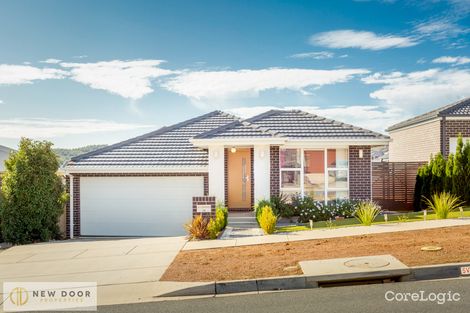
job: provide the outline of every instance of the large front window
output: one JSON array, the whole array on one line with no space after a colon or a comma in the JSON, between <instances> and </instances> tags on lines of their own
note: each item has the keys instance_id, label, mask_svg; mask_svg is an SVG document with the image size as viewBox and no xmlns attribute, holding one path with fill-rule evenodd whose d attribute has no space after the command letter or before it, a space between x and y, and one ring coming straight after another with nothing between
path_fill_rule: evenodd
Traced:
<instances>
[{"instance_id":1,"label":"large front window","mask_svg":"<svg viewBox=\"0 0 470 313\"><path fill-rule=\"evenodd\" d=\"M303 196L308 195L319 201L341 199L348 198L349 191L348 176L348 149L280 149L280 164L281 192L284 194L291 194L298 193Z\"/></svg>"}]
</instances>

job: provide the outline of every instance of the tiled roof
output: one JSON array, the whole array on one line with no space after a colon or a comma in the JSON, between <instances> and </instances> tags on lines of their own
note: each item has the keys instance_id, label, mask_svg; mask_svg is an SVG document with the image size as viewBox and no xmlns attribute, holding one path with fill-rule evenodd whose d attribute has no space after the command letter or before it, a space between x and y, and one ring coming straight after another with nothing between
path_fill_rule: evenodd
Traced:
<instances>
[{"instance_id":1,"label":"tiled roof","mask_svg":"<svg viewBox=\"0 0 470 313\"><path fill-rule=\"evenodd\" d=\"M298 110L292 110L288 111L282 110L272 110L246 120L248 122L276 133L280 136L295 139L327 139L331 138L338 139L388 139L388 137L379 133L368 130L348 124L326 118Z\"/></svg>"},{"instance_id":2,"label":"tiled roof","mask_svg":"<svg viewBox=\"0 0 470 313\"><path fill-rule=\"evenodd\" d=\"M415 125L419 123L431 120L438 117L445 116L470 116L470 96L464 99L447 105L426 113L417 116L399 123L393 125L389 127L386 131L390 131L397 130L404 127L411 126Z\"/></svg>"},{"instance_id":3,"label":"tiled roof","mask_svg":"<svg viewBox=\"0 0 470 313\"><path fill-rule=\"evenodd\" d=\"M269 138L278 137L275 133L268 130L247 122L239 120L221 127L217 128L205 133L199 135L194 138L196 139L219 138Z\"/></svg>"},{"instance_id":4,"label":"tiled roof","mask_svg":"<svg viewBox=\"0 0 470 313\"><path fill-rule=\"evenodd\" d=\"M195 137L199 139L224 138L264 138L268 137L292 139L326 139L330 138L339 139L387 139L388 137L378 133L368 130L301 111L297 110L286 111L284 110L272 110L246 120L232 123Z\"/></svg>"},{"instance_id":5,"label":"tiled roof","mask_svg":"<svg viewBox=\"0 0 470 313\"><path fill-rule=\"evenodd\" d=\"M143 167L149 166L162 167L196 167L207 166L208 162L208 157L207 152L197 148L192 145L189 140L197 135L236 121L234 116L219 111L215 111L208 114L171 126L162 128L156 131L110 146L73 158L68 164L68 166L80 166L95 167L110 166Z\"/></svg>"},{"instance_id":6,"label":"tiled roof","mask_svg":"<svg viewBox=\"0 0 470 313\"><path fill-rule=\"evenodd\" d=\"M384 135L347 124L335 121L300 111L292 111L272 110L244 121L223 112L217 111L168 127L164 127L156 131L73 158L66 166L71 167L85 167L89 168L114 167L126 167L191 168L204 167L208 165L208 152L195 147L189 139L212 139L259 138L266 139L273 138L296 139L388 139Z\"/></svg>"}]
</instances>

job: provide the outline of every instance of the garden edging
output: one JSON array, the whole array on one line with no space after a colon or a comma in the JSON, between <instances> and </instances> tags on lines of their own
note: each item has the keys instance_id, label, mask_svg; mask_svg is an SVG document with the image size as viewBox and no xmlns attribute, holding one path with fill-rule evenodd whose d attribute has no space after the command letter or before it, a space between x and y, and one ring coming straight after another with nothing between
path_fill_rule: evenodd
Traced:
<instances>
[{"instance_id":1,"label":"garden edging","mask_svg":"<svg viewBox=\"0 0 470 313\"><path fill-rule=\"evenodd\" d=\"M159 296L160 297L204 296L237 293L274 291L303 289L318 288L318 284L314 277L303 275L276 277L255 279L207 282L207 284L183 289ZM401 277L400 282L419 281L464 277L461 273L461 267L466 267L470 266L470 262L463 262L461 263L455 263L410 267L411 274Z\"/></svg>"}]
</instances>

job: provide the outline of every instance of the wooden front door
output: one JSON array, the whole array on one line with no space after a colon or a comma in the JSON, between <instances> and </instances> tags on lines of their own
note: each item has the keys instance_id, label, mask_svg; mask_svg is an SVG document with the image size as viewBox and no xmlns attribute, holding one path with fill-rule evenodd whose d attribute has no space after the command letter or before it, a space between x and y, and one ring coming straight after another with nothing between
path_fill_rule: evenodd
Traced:
<instances>
[{"instance_id":1,"label":"wooden front door","mask_svg":"<svg viewBox=\"0 0 470 313\"><path fill-rule=\"evenodd\" d=\"M228 205L229 209L251 209L251 192L252 194L251 185L251 157L250 148L245 149L237 149L235 153L228 151L228 171L227 175L228 183Z\"/></svg>"}]
</instances>

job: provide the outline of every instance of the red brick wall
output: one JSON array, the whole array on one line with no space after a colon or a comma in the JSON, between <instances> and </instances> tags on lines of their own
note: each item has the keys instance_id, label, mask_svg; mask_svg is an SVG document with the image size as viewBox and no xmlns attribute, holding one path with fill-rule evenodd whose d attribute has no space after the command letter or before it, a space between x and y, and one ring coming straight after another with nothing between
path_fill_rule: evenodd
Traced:
<instances>
[{"instance_id":1,"label":"red brick wall","mask_svg":"<svg viewBox=\"0 0 470 313\"><path fill-rule=\"evenodd\" d=\"M215 216L216 198L211 196L205 196L203 197L193 197L192 199L193 217L194 217L201 214L206 218L214 218ZM197 212L197 205L210 205L211 207L211 212L209 213L201 213Z\"/></svg>"},{"instance_id":2,"label":"red brick wall","mask_svg":"<svg viewBox=\"0 0 470 313\"><path fill-rule=\"evenodd\" d=\"M280 192L280 179L279 158L279 146L271 146L270 149L270 195L273 196L278 196Z\"/></svg>"},{"instance_id":3,"label":"red brick wall","mask_svg":"<svg viewBox=\"0 0 470 313\"><path fill-rule=\"evenodd\" d=\"M251 198L250 200L252 209L254 206L254 183L255 185L254 176L254 148L251 148L250 151L251 164L250 173L251 194Z\"/></svg>"},{"instance_id":4,"label":"red brick wall","mask_svg":"<svg viewBox=\"0 0 470 313\"><path fill-rule=\"evenodd\" d=\"M357 200L367 200L371 199L371 146L349 146L349 198ZM359 158L359 150L363 149L363 158Z\"/></svg>"},{"instance_id":5,"label":"red brick wall","mask_svg":"<svg viewBox=\"0 0 470 313\"><path fill-rule=\"evenodd\" d=\"M81 236L80 229L80 177L147 177L151 176L155 177L176 176L204 176L204 195L207 196L209 192L208 187L208 173L200 172L193 173L87 173L73 174L73 194L73 230L74 236ZM70 207L68 202L66 208L66 221L67 239L70 235ZM68 175L66 178L66 188L67 192L70 192L70 178Z\"/></svg>"},{"instance_id":6,"label":"red brick wall","mask_svg":"<svg viewBox=\"0 0 470 313\"><path fill-rule=\"evenodd\" d=\"M442 146L442 140L444 140L445 146L445 151L442 151L443 155L447 156L449 153L449 139L452 137L458 137L459 133L461 133L463 137L470 137L470 120L447 120L441 122L441 148ZM443 129L445 125L445 130Z\"/></svg>"}]
</instances>

